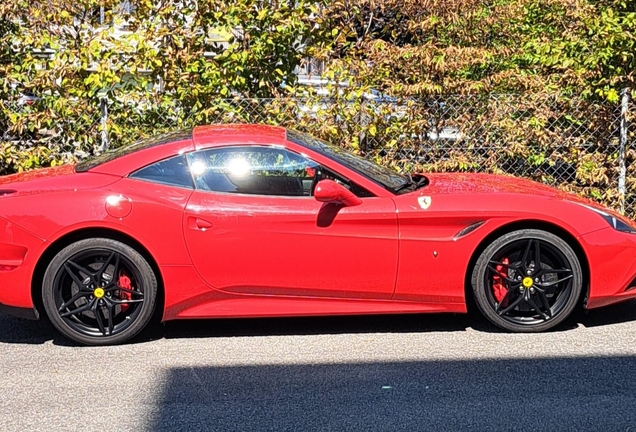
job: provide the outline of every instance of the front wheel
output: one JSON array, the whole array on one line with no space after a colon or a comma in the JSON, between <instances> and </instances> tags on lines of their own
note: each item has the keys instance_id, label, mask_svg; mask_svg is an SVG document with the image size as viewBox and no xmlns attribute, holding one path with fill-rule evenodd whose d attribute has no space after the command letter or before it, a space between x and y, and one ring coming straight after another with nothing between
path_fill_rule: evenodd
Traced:
<instances>
[{"instance_id":1,"label":"front wheel","mask_svg":"<svg viewBox=\"0 0 636 432\"><path fill-rule=\"evenodd\" d=\"M56 329L68 338L85 345L107 345L125 342L139 333L150 321L155 307L157 294L157 279L150 265L136 250L125 244L111 239L101 238L93 238L79 241L68 246L58 253L50 263L44 275L42 293L44 307L49 318Z\"/></svg>"},{"instance_id":2,"label":"front wheel","mask_svg":"<svg viewBox=\"0 0 636 432\"><path fill-rule=\"evenodd\" d=\"M582 290L583 279L580 263L573 249L561 238L551 233L534 229L524 229L505 234L494 241L483 251L474 268L472 275L472 288L477 305L485 317L495 325L507 330L517 332L539 332L555 327L568 317L576 306Z\"/></svg>"}]
</instances>

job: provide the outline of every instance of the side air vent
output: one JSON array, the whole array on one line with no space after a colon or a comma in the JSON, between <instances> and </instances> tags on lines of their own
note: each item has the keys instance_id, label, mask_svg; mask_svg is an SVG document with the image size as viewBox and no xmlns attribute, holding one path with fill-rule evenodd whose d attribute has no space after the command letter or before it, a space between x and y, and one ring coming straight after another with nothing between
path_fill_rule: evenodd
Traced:
<instances>
[{"instance_id":1,"label":"side air vent","mask_svg":"<svg viewBox=\"0 0 636 432\"><path fill-rule=\"evenodd\" d=\"M453 240L456 240L472 232L484 224L485 221L478 221L466 227L461 230L454 236Z\"/></svg>"},{"instance_id":2,"label":"side air vent","mask_svg":"<svg viewBox=\"0 0 636 432\"><path fill-rule=\"evenodd\" d=\"M625 291L630 291L636 289L636 278L634 278L628 285Z\"/></svg>"},{"instance_id":3,"label":"side air vent","mask_svg":"<svg viewBox=\"0 0 636 432\"><path fill-rule=\"evenodd\" d=\"M0 197L3 196L10 195L17 192L16 190L10 189L0 189Z\"/></svg>"}]
</instances>

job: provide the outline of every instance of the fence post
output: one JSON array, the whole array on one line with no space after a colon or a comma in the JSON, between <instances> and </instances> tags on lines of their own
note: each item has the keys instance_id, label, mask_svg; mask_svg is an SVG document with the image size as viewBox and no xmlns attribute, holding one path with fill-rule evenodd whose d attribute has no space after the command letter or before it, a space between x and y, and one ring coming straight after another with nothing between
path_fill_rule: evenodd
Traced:
<instances>
[{"instance_id":1,"label":"fence post","mask_svg":"<svg viewBox=\"0 0 636 432\"><path fill-rule=\"evenodd\" d=\"M100 97L100 106L101 128L101 140L102 146L101 150L106 151L109 145L108 142L108 135L107 126L108 110L107 101L105 97ZM105 16L105 10L103 5L100 5L100 26L104 26Z\"/></svg>"},{"instance_id":2,"label":"fence post","mask_svg":"<svg viewBox=\"0 0 636 432\"><path fill-rule=\"evenodd\" d=\"M622 90L620 125L620 137L619 160L619 176L618 187L620 207L621 214L624 214L625 210L626 182L626 156L627 136L628 132L627 127L627 116L629 105L629 91L627 87Z\"/></svg>"},{"instance_id":3,"label":"fence post","mask_svg":"<svg viewBox=\"0 0 636 432\"><path fill-rule=\"evenodd\" d=\"M359 141L359 150L366 154L367 149L367 145L369 137L368 134L368 126L369 120L366 113L366 106L367 102L363 95L360 106L360 110L358 115L358 119L359 135L358 133Z\"/></svg>"},{"instance_id":4,"label":"fence post","mask_svg":"<svg viewBox=\"0 0 636 432\"><path fill-rule=\"evenodd\" d=\"M108 140L107 120L108 116L108 107L106 98L102 97L100 100L101 122L101 140L102 146L101 150L106 151L109 145Z\"/></svg>"}]
</instances>

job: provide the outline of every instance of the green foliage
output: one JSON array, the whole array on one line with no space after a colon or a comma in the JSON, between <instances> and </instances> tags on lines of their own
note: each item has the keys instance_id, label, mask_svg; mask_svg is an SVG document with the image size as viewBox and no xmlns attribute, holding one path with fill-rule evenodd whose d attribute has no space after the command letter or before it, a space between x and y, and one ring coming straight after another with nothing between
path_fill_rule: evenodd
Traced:
<instances>
[{"instance_id":1,"label":"green foliage","mask_svg":"<svg viewBox=\"0 0 636 432\"><path fill-rule=\"evenodd\" d=\"M284 125L306 131L360 153L376 161L403 170L448 170L517 173L616 205L616 102L623 87L634 89L636 17L633 2L581 0L295 0L234 0L131 0L132 9L121 11L119 0L5 0L0 3L0 174L71 161L101 150L104 131L109 145L116 146L167 130L219 122L255 122ZM325 60L328 98L296 84L295 68L306 56ZM26 92L40 97L30 106L19 99ZM629 169L628 188L636 191L636 175ZM100 24L99 6L104 6L104 24ZM453 138L443 137L447 130L455 130ZM515 93L520 97L492 96ZM109 113L102 125L103 109Z\"/></svg>"},{"instance_id":2,"label":"green foliage","mask_svg":"<svg viewBox=\"0 0 636 432\"><path fill-rule=\"evenodd\" d=\"M387 164L397 164L409 169L479 171L502 173L512 172L583 194L619 208L624 204L617 197L617 102L623 88L635 89L636 15L634 3L617 0L388 0L381 2L370 0L334 0L324 12L324 21L339 30L334 35L333 58L327 75L362 91L376 89L414 103L408 114L408 122L392 129L405 131L396 142L392 134L388 145L352 141L351 145ZM418 141L412 137L434 136L445 123L462 130L463 139L452 142ZM435 100L460 108L450 110L435 109ZM636 186L631 176L628 180L628 195L636 195ZM496 94L521 94L507 103ZM383 136L389 130L375 126L373 132ZM475 128L481 131L478 136L473 135ZM634 156L629 152L628 165Z\"/></svg>"},{"instance_id":3,"label":"green foliage","mask_svg":"<svg viewBox=\"0 0 636 432\"><path fill-rule=\"evenodd\" d=\"M318 1L273 1L245 0L230 2L220 0L130 1L132 8L123 11L119 0L8 0L0 4L0 104L0 125L5 145L15 147L15 155L29 150L22 143L35 141L48 147L53 160L42 154L32 166L45 165L54 160L71 160L99 150L101 143L100 131L101 100L108 108L107 132L110 144L116 145L183 124L202 123L221 97L271 97L283 92L283 83L293 84L296 78L293 72L304 56L311 55L310 41L320 41L324 31L316 22ZM14 157L0 159L0 173L11 172L24 165ZM20 98L21 94L32 94L40 98L33 106L26 106ZM100 6L104 7L104 25L100 23Z\"/></svg>"},{"instance_id":4,"label":"green foliage","mask_svg":"<svg viewBox=\"0 0 636 432\"><path fill-rule=\"evenodd\" d=\"M396 95L413 96L435 94L514 92L581 94L586 97L594 96L616 102L621 88L634 87L636 40L636 14L633 3L613 0L600 1L542 0L389 0L382 2L370 0L335 0L326 11L326 20L339 30L334 49L343 63L335 67L356 69L357 80Z\"/></svg>"}]
</instances>

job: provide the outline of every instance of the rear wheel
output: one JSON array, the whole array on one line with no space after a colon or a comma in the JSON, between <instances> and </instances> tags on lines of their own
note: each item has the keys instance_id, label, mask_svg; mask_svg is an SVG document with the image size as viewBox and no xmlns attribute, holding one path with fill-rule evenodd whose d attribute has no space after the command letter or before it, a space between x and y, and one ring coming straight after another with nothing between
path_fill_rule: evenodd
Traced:
<instances>
[{"instance_id":1,"label":"rear wheel","mask_svg":"<svg viewBox=\"0 0 636 432\"><path fill-rule=\"evenodd\" d=\"M55 328L67 337L82 344L91 345L107 345L125 342L139 333L150 321L155 307L157 294L157 279L150 265L136 250L125 244L111 239L97 238L78 241L65 248L56 255L45 272L42 289L43 303L48 316Z\"/></svg>"},{"instance_id":2,"label":"rear wheel","mask_svg":"<svg viewBox=\"0 0 636 432\"><path fill-rule=\"evenodd\" d=\"M476 263L472 276L472 285L476 302L483 315L494 324L504 329L516 332L537 332L547 330L554 327L565 320L576 306L582 290L582 271L578 258L570 246L561 238L551 233L533 229L525 229L508 233L497 239L485 249Z\"/></svg>"}]
</instances>

